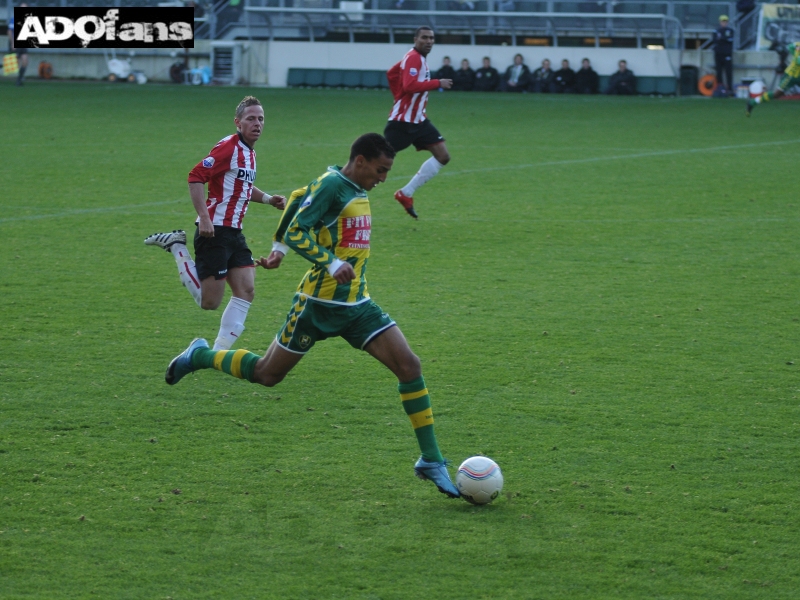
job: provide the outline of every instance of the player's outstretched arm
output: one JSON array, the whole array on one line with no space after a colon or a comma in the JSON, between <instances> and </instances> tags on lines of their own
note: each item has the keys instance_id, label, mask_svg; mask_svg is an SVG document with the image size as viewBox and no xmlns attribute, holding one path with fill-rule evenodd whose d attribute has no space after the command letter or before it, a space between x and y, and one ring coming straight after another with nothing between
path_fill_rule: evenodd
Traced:
<instances>
[{"instance_id":1,"label":"player's outstretched arm","mask_svg":"<svg viewBox=\"0 0 800 600\"><path fill-rule=\"evenodd\" d=\"M410 94L419 93L427 91L432 91L442 87L441 82L446 81L450 82L450 87L452 84L452 80L444 80L434 79L422 82L418 81L414 78L404 79L403 84L403 91Z\"/></svg>"},{"instance_id":2,"label":"player's outstretched arm","mask_svg":"<svg viewBox=\"0 0 800 600\"><path fill-rule=\"evenodd\" d=\"M266 269L275 269L279 267L282 261L284 256L283 252L277 250L273 250L267 258L261 257L254 263Z\"/></svg>"},{"instance_id":3,"label":"player's outstretched arm","mask_svg":"<svg viewBox=\"0 0 800 600\"><path fill-rule=\"evenodd\" d=\"M402 89L405 94L411 94L437 90L441 85L440 79L433 79L426 81L418 81L418 74L422 68L422 64L418 57L413 57L405 62L402 74ZM453 80L449 80L451 84Z\"/></svg>"},{"instance_id":4,"label":"player's outstretched arm","mask_svg":"<svg viewBox=\"0 0 800 600\"><path fill-rule=\"evenodd\" d=\"M252 201L270 205L280 210L284 210L286 203L286 198L281 195L272 195L267 192L261 190L255 186L253 186L253 190L251 197Z\"/></svg>"}]
</instances>

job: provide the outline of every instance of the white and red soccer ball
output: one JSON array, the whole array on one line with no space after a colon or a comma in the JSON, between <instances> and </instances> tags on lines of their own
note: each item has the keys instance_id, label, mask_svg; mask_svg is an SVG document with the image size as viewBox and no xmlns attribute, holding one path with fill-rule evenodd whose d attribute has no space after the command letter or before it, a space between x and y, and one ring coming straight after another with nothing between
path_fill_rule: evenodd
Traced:
<instances>
[{"instance_id":1,"label":"white and red soccer ball","mask_svg":"<svg viewBox=\"0 0 800 600\"><path fill-rule=\"evenodd\" d=\"M459 466L456 476L456 486L462 498L473 504L480 505L488 504L498 497L503 487L503 476L499 466L490 458L483 456L474 456L467 459Z\"/></svg>"}]
</instances>

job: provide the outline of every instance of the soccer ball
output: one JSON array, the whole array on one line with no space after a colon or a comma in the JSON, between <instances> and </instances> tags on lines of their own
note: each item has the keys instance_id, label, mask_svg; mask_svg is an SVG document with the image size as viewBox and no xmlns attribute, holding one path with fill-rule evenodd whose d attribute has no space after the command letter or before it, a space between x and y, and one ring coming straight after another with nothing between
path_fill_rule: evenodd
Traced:
<instances>
[{"instance_id":1,"label":"soccer ball","mask_svg":"<svg viewBox=\"0 0 800 600\"><path fill-rule=\"evenodd\" d=\"M462 498L473 504L480 505L488 504L498 497L503 487L503 475L498 465L488 457L480 456L474 456L465 460L459 467L456 476L456 485Z\"/></svg>"},{"instance_id":2,"label":"soccer ball","mask_svg":"<svg viewBox=\"0 0 800 600\"><path fill-rule=\"evenodd\" d=\"M763 81L757 80L752 82L749 86L749 94L750 98L760 97L764 91L765 87Z\"/></svg>"}]
</instances>

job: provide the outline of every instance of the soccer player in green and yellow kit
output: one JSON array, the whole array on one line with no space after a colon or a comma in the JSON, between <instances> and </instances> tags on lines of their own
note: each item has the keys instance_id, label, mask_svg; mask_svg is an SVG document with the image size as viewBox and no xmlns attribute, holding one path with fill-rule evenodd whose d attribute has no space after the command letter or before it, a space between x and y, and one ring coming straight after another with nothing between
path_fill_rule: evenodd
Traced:
<instances>
[{"instance_id":1,"label":"soccer player in green and yellow kit","mask_svg":"<svg viewBox=\"0 0 800 600\"><path fill-rule=\"evenodd\" d=\"M277 231L271 255L256 262L266 268L277 268L288 250L292 249L312 264L299 285L285 323L263 357L245 350L210 350L205 340L197 339L170 363L164 378L172 386L186 375L197 370L213 368L239 378L270 387L278 384L316 343L327 338L340 336L354 347L366 351L390 369L400 382L398 387L403 406L412 423L422 455L414 467L417 476L434 482L439 491L450 497L458 497L459 493L451 480L434 434L430 397L423 378L419 358L414 354L397 325L369 296L365 274L370 249L371 215L367 192L385 180L393 164L395 151L382 135L371 133L360 136L352 145L349 160L344 167L333 166L305 188L295 191L289 199Z\"/></svg>"},{"instance_id":2,"label":"soccer player in green and yellow kit","mask_svg":"<svg viewBox=\"0 0 800 600\"><path fill-rule=\"evenodd\" d=\"M749 100L746 109L746 116L750 116L754 107L763 101L767 101L784 96L787 90L796 85L800 85L800 42L794 42L787 45L786 48L791 58L777 89L771 92L765 92L758 96Z\"/></svg>"}]
</instances>

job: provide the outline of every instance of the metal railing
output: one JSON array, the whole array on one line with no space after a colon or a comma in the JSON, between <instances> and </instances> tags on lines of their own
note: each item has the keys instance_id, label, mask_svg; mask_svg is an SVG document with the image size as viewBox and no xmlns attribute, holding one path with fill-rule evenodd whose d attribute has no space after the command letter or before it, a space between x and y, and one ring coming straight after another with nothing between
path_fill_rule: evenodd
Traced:
<instances>
[{"instance_id":1,"label":"metal railing","mask_svg":"<svg viewBox=\"0 0 800 600\"><path fill-rule=\"evenodd\" d=\"M356 33L387 34L392 42L396 31L408 31L423 22L443 31L469 35L472 44L477 36L508 35L514 44L518 38L528 36L548 36L557 44L559 38L573 34L596 38L616 36L635 37L639 46L643 37L676 37L672 30L679 26L682 38L708 39L713 32L721 14L729 14L734 25L736 49L752 47L757 33L758 8L737 23L735 2L719 0L708 2L697 0L603 0L592 2L570 2L556 0L363 0L363 10L354 9L352 1L344 8L339 6L340 0L242 0L233 6L229 0L193 0L198 8L194 35L198 39L229 39L240 37L272 38L277 30L281 37L304 39L324 37L327 32L341 32L353 40ZM35 6L156 6L166 0L28 0L28 4ZM17 0L0 0L0 12L10 13ZM668 18L668 25L654 26L655 21ZM182 0L185 5L193 4L188 0Z\"/></svg>"},{"instance_id":2,"label":"metal railing","mask_svg":"<svg viewBox=\"0 0 800 600\"><path fill-rule=\"evenodd\" d=\"M274 39L276 28L297 27L303 26L307 31L307 41L314 42L317 33L344 26L348 32L350 42L354 41L356 32L388 31L390 44L394 42L396 30L409 30L425 23L451 32L469 35L471 44L475 44L477 34L491 35L508 34L516 46L519 38L541 35L548 36L557 47L559 37L571 34L594 37L596 46L600 45L600 38L623 34L636 37L640 48L642 37L657 37L664 40L665 48L682 50L684 42L683 29L678 19L664 14L631 14L524 12L471 11L467 13L448 11L399 11L367 9L358 11L320 8L285 8L260 6L246 6L245 11L248 16L246 26L252 31L254 18L259 20L256 26L266 27L267 39Z\"/></svg>"}]
</instances>

